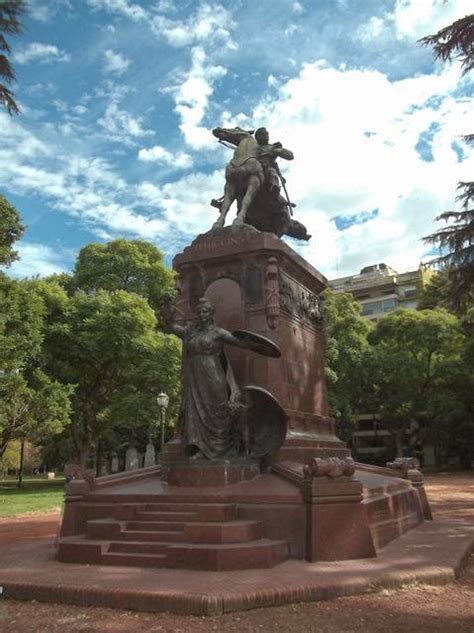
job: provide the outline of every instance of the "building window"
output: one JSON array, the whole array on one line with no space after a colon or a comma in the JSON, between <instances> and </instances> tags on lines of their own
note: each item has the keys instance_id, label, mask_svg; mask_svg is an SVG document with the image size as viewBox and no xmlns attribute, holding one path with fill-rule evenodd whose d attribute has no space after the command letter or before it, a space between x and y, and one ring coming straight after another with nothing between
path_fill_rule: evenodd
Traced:
<instances>
[{"instance_id":1,"label":"building window","mask_svg":"<svg viewBox=\"0 0 474 633\"><path fill-rule=\"evenodd\" d=\"M397 306L396 300L393 298L380 301L367 303L362 305L362 310L361 312L362 316L367 316L379 313L389 312L395 310Z\"/></svg>"},{"instance_id":2,"label":"building window","mask_svg":"<svg viewBox=\"0 0 474 633\"><path fill-rule=\"evenodd\" d=\"M387 299L382 302L383 306L383 312L389 312L395 310L396 306L396 302L393 298L391 299Z\"/></svg>"}]
</instances>

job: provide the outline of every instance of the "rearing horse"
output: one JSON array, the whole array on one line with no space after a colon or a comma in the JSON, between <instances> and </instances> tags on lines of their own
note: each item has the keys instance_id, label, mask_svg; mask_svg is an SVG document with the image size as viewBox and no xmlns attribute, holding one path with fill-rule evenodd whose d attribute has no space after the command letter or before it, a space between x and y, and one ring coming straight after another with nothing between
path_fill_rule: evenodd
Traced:
<instances>
[{"instance_id":1,"label":"rearing horse","mask_svg":"<svg viewBox=\"0 0 474 633\"><path fill-rule=\"evenodd\" d=\"M252 201L265 180L264 169L257 157L259 146L253 135L253 130L246 131L239 127L231 128L216 127L212 132L220 141L226 141L236 146L233 157L226 167L225 175L226 181L223 200L220 209L220 215L212 228L220 228L224 226L227 213L234 200L237 200L238 212L233 224L244 224L249 207Z\"/></svg>"}]
</instances>

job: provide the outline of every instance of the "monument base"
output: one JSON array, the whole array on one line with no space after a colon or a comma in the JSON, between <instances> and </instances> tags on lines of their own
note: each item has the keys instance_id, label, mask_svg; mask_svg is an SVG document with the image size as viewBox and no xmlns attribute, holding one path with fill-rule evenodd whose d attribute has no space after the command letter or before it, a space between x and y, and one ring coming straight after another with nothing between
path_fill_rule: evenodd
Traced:
<instances>
[{"instance_id":1,"label":"monument base","mask_svg":"<svg viewBox=\"0 0 474 633\"><path fill-rule=\"evenodd\" d=\"M312 561L356 559L372 557L390 542L429 518L421 473L413 468L406 471L355 464L350 460L318 459L326 473L310 477L301 463L283 462L271 466L270 472L258 474L256 464L186 465L167 465L178 485L169 485L155 469L146 469L141 479L138 471L88 481L77 478L69 482L58 550L58 559L63 562L144 567L184 568L216 571L273 567L289 558ZM241 480L232 484L230 477L237 477ZM356 472L347 474L348 465Z\"/></svg>"},{"instance_id":2,"label":"monument base","mask_svg":"<svg viewBox=\"0 0 474 633\"><path fill-rule=\"evenodd\" d=\"M193 463L189 462L175 462L166 465L163 470L163 480L167 482L169 486L192 487L223 486L235 484L252 479L260 474L260 469L258 463L241 460L242 461L230 463L208 462L202 461Z\"/></svg>"}]
</instances>

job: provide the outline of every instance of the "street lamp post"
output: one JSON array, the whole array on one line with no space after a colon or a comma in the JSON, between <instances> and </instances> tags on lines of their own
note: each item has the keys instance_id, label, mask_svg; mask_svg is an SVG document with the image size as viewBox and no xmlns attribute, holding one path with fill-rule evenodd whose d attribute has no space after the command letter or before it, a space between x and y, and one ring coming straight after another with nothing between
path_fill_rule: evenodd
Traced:
<instances>
[{"instance_id":1,"label":"street lamp post","mask_svg":"<svg viewBox=\"0 0 474 633\"><path fill-rule=\"evenodd\" d=\"M165 424L166 410L168 406L169 402L169 396L165 392L161 392L157 397L157 402L160 409L161 419L161 451L164 445L165 435Z\"/></svg>"}]
</instances>

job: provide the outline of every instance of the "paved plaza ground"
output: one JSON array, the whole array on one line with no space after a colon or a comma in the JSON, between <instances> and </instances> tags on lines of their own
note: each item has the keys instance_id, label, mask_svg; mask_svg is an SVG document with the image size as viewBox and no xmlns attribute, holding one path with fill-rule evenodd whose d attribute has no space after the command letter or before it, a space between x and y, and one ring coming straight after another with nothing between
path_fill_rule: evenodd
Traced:
<instances>
[{"instance_id":1,"label":"paved plaza ground","mask_svg":"<svg viewBox=\"0 0 474 633\"><path fill-rule=\"evenodd\" d=\"M0 600L0 631L32 633L40 632L129 632L206 632L210 631L237 632L271 631L277 633L285 631L324 633L346 633L363 631L367 633L393 633L411 631L418 633L474 633L474 557L470 558L463 574L457 582L444 585L428 585L410 584L397 590L385 589L379 592L312 603L298 604L239 612L210 617L184 616L164 614L137 613L99 608L88 608L7 600ZM437 520L470 520L474 525L474 474L433 474L426 478L428 494ZM56 535L59 517L56 513L48 515L0 521L0 544L14 544L25 543L25 547L36 539L52 538ZM276 567L272 573L279 573Z\"/></svg>"}]
</instances>

